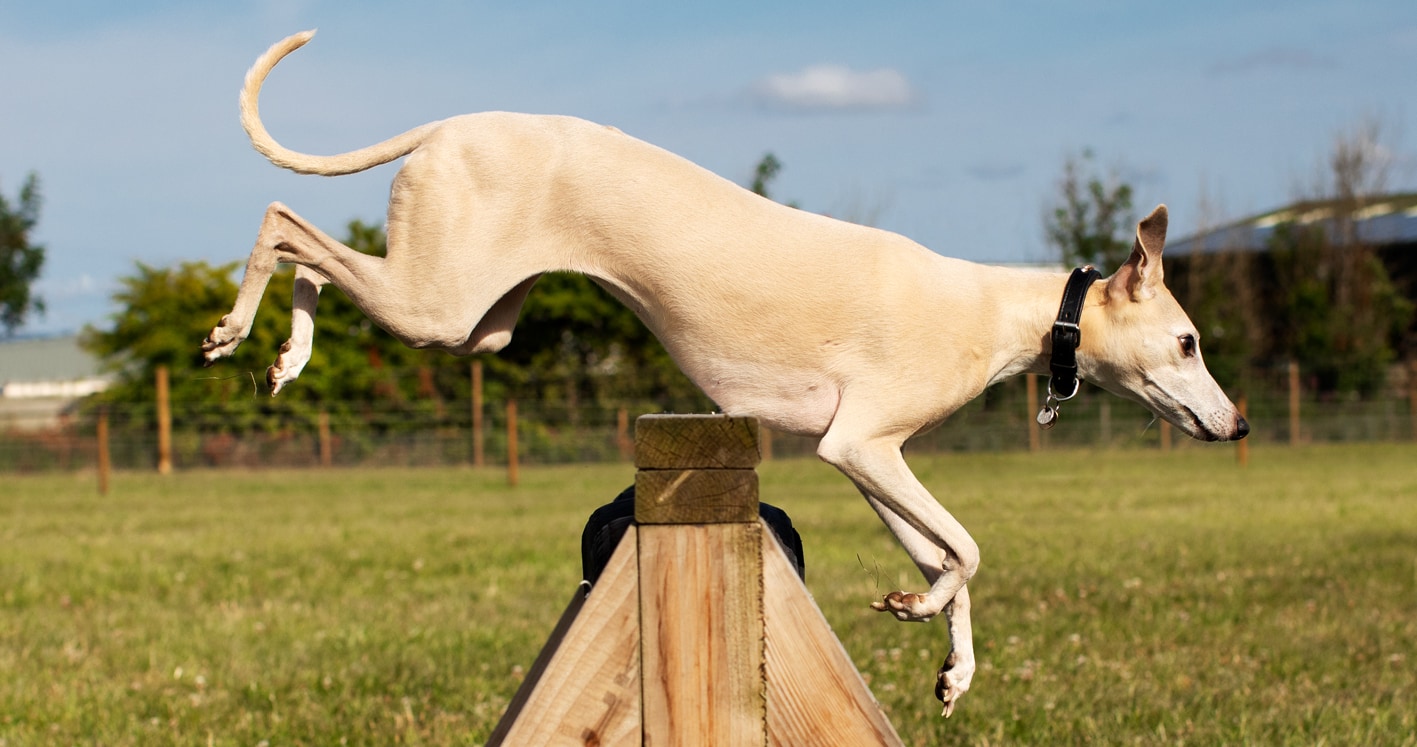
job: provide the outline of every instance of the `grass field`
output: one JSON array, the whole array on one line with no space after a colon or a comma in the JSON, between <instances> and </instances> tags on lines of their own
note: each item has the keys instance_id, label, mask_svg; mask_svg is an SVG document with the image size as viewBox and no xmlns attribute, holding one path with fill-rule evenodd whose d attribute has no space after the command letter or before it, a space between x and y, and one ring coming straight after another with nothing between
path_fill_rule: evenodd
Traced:
<instances>
[{"instance_id":1,"label":"grass field","mask_svg":"<svg viewBox=\"0 0 1417 747\"><path fill-rule=\"evenodd\" d=\"M1248 469L1237 468L1232 448L911 457L916 473L979 540L984 562L972 586L980 670L954 718L943 721L930 689L947 644L944 622L905 625L866 608L879 591L921 586L908 560L843 477L813 460L778 461L760 468L763 499L788 509L804 537L809 586L907 744L1102 744L1413 745L1417 731L1417 446L1385 445L1253 449ZM194 745L476 744L491 730L579 579L578 541L585 516L633 480L630 466L529 469L515 490L497 472L448 469L118 475L108 498L97 496L92 475L0 476L0 744Z\"/></svg>"}]
</instances>

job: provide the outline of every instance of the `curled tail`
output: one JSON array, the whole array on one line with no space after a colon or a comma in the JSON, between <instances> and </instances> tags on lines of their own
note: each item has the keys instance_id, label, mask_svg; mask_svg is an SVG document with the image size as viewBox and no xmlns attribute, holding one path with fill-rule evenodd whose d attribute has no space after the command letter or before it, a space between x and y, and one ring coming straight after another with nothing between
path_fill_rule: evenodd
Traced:
<instances>
[{"instance_id":1,"label":"curled tail","mask_svg":"<svg viewBox=\"0 0 1417 747\"><path fill-rule=\"evenodd\" d=\"M287 37L274 45L259 57L247 74L240 97L241 122L255 149L277 166L300 173L333 176L355 173L395 160L414 151L440 123L436 122L423 125L377 144L343 154L328 156L317 156L295 152L280 145L266 130L259 117L259 93L264 80L277 63L287 55L306 44L314 35L315 31L310 30Z\"/></svg>"}]
</instances>

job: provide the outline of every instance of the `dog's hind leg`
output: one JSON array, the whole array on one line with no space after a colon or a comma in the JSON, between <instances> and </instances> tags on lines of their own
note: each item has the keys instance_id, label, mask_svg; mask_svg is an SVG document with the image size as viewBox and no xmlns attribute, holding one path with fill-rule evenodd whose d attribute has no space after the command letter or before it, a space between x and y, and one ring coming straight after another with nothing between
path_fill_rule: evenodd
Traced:
<instances>
[{"instance_id":1,"label":"dog's hind leg","mask_svg":"<svg viewBox=\"0 0 1417 747\"><path fill-rule=\"evenodd\" d=\"M276 362L267 370L267 380L274 397L286 384L296 379L310 359L312 352L315 313L321 288L330 281L310 268L301 265L296 268L293 292L291 336L281 347Z\"/></svg>"},{"instance_id":2,"label":"dog's hind leg","mask_svg":"<svg viewBox=\"0 0 1417 747\"><path fill-rule=\"evenodd\" d=\"M522 307L531 289L539 278L539 273L520 282L495 302L479 321L463 344L448 351L456 355L468 355L480 353L494 353L506 347L511 341L514 327L518 319Z\"/></svg>"},{"instance_id":3,"label":"dog's hind leg","mask_svg":"<svg viewBox=\"0 0 1417 747\"><path fill-rule=\"evenodd\" d=\"M260 300L271 275L279 263L293 263L312 269L327 282L333 282L353 298L370 297L376 293L369 289L370 279L378 277L378 266L384 260L351 250L302 219L281 203L273 203L266 212L232 311L223 317L201 345L207 366L230 353L249 335ZM297 284L297 301L302 292ZM305 273L307 281L316 275ZM314 307L312 294L309 309ZM312 292L324 283L317 283Z\"/></svg>"}]
</instances>

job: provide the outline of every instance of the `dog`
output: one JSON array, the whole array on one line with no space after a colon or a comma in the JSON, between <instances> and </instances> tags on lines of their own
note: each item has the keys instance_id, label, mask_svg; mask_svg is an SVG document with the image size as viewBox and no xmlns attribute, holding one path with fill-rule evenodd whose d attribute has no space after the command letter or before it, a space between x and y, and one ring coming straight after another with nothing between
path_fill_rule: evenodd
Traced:
<instances>
[{"instance_id":1,"label":"dog","mask_svg":"<svg viewBox=\"0 0 1417 747\"><path fill-rule=\"evenodd\" d=\"M274 65L313 38L307 31L278 42L255 62L240 95L241 121L254 147L275 165L303 174L344 175L406 157L391 186L385 258L365 255L344 246L278 202L267 208L234 305L201 345L208 366L246 339L268 280L279 262L297 265L291 335L267 374L273 395L298 376L310 357L316 304L321 286L332 282L375 322L409 347L442 349L458 355L496 352L509 344L520 308L539 275L557 270L586 274L634 311L664 345L678 365L727 415L754 416L771 429L820 439L817 454L847 476L901 543L930 586L924 593L891 592L871 606L908 622L946 615L951 647L934 685L947 717L969 687L975 670L967 583L979 567L979 549L970 535L913 475L901 454L904 441L936 426L991 385L1016 374L1049 372L1056 313L1068 279L1063 275L986 266L941 256L901 236L776 204L675 155L609 127L569 117L494 112L469 114L429 123L375 145L333 157L301 154L279 146L260 121L257 97ZM1077 376L1133 400L1194 438L1215 441L1243 438L1249 426L1204 367L1195 327L1163 283L1162 255L1168 215L1164 204L1139 223L1130 259L1110 277L1079 294Z\"/></svg>"}]
</instances>

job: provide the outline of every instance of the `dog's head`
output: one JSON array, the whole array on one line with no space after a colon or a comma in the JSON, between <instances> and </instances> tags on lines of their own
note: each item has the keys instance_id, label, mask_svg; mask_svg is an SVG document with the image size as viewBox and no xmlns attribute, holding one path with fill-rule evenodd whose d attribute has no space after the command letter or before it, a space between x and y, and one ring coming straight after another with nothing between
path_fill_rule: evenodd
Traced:
<instances>
[{"instance_id":1,"label":"dog's head","mask_svg":"<svg viewBox=\"0 0 1417 747\"><path fill-rule=\"evenodd\" d=\"M1130 259L1094 292L1100 304L1081 317L1082 345L1077 354L1082 377L1113 393L1134 400L1194 438L1215 442L1245 438L1250 428L1204 366L1198 330L1163 283L1162 253L1169 219L1164 204L1139 223Z\"/></svg>"}]
</instances>

